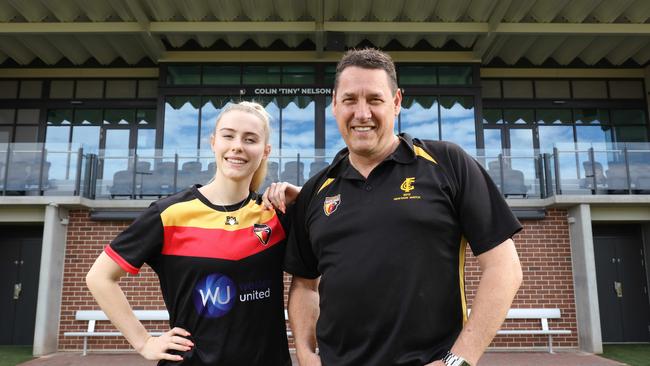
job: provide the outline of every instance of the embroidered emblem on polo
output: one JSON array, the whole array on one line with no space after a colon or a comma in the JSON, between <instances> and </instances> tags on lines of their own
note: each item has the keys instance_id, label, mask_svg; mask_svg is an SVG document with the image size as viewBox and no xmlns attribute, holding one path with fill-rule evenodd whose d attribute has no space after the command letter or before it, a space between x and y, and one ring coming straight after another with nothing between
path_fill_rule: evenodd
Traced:
<instances>
[{"instance_id":1,"label":"embroidered emblem on polo","mask_svg":"<svg viewBox=\"0 0 650 366\"><path fill-rule=\"evenodd\" d=\"M402 183L400 187L400 189L406 193L408 193L411 191L415 189L415 188L413 185L414 181L415 183L415 178L413 177L407 177Z\"/></svg>"},{"instance_id":2,"label":"embroidered emblem on polo","mask_svg":"<svg viewBox=\"0 0 650 366\"><path fill-rule=\"evenodd\" d=\"M232 216L226 216L225 223L225 225L237 225L239 224L237 218L238 217Z\"/></svg>"},{"instance_id":3,"label":"embroidered emblem on polo","mask_svg":"<svg viewBox=\"0 0 650 366\"><path fill-rule=\"evenodd\" d=\"M262 245L266 246L269 242L271 234L272 234L272 230L268 225L264 224L254 224L253 231L254 233L257 237Z\"/></svg>"},{"instance_id":4,"label":"embroidered emblem on polo","mask_svg":"<svg viewBox=\"0 0 650 366\"><path fill-rule=\"evenodd\" d=\"M329 216L336 211L339 206L341 202L341 198L339 193L338 195L331 197L326 197L324 203L323 209L326 216Z\"/></svg>"}]
</instances>

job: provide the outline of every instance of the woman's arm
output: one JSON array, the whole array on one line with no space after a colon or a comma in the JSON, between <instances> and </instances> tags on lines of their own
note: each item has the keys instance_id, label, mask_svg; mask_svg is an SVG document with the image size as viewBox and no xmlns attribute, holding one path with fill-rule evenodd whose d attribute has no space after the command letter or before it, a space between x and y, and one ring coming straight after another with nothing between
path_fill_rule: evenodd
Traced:
<instances>
[{"instance_id":1,"label":"woman's arm","mask_svg":"<svg viewBox=\"0 0 650 366\"><path fill-rule=\"evenodd\" d=\"M145 358L151 360L158 360L162 359L174 361L182 361L182 356L169 354L166 350L188 351L193 346L193 342L183 337L190 336L189 332L181 328L174 328L159 337L152 337L137 318L133 312L129 303L118 283L119 279L127 273L103 251L91 268L86 277L87 285L100 307L115 326L125 337L135 350Z\"/></svg>"}]
</instances>

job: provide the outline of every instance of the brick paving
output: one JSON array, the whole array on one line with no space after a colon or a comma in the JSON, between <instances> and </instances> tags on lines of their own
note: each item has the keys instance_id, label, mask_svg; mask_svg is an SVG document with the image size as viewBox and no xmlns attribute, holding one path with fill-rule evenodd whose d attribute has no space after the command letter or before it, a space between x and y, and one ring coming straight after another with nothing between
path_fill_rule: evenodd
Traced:
<instances>
[{"instance_id":1,"label":"brick paving","mask_svg":"<svg viewBox=\"0 0 650 366\"><path fill-rule=\"evenodd\" d=\"M554 354L523 352L490 352L485 354L477 366L594 366L615 366L624 364L593 355L575 351L567 351ZM154 366L155 362L147 361L135 353L122 353L118 354L102 353L92 353L86 356L82 356L78 353L58 353L20 364L20 366L99 366L108 365L131 366ZM294 360L294 365L298 364Z\"/></svg>"}]
</instances>

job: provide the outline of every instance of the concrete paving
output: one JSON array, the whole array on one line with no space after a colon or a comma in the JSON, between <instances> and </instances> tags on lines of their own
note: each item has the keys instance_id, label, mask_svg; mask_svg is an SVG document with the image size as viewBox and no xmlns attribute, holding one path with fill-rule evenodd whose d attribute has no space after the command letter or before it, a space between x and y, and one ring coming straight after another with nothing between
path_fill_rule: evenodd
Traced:
<instances>
[{"instance_id":1,"label":"concrete paving","mask_svg":"<svg viewBox=\"0 0 650 366\"><path fill-rule=\"evenodd\" d=\"M480 361L478 366L594 366L619 366L624 364L597 356L576 351L566 351L553 354L525 352L487 352ZM108 365L131 366L155 366L155 362L148 361L134 353L122 353L118 354L102 353L91 353L85 357L78 353L57 353L20 364L20 366L99 366ZM298 363L294 361L294 366Z\"/></svg>"}]
</instances>

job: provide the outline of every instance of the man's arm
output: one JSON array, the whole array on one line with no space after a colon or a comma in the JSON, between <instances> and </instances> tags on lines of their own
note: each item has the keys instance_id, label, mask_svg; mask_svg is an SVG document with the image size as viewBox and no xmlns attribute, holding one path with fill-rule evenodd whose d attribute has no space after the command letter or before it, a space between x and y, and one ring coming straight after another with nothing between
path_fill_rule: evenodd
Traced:
<instances>
[{"instance_id":1,"label":"man's arm","mask_svg":"<svg viewBox=\"0 0 650 366\"><path fill-rule=\"evenodd\" d=\"M319 279L309 279L293 276L290 288L288 309L290 326L293 333L298 361L301 366L321 366L320 358L316 353L316 325L319 315L319 306L318 283Z\"/></svg>"},{"instance_id":2,"label":"man's arm","mask_svg":"<svg viewBox=\"0 0 650 366\"><path fill-rule=\"evenodd\" d=\"M451 352L462 357L472 365L476 364L504 321L513 299L522 281L522 270L513 240L509 239L499 245L477 257L482 271L480 282L473 302L470 316L462 331L453 346ZM440 361L435 361L431 366L445 365Z\"/></svg>"}]
</instances>

